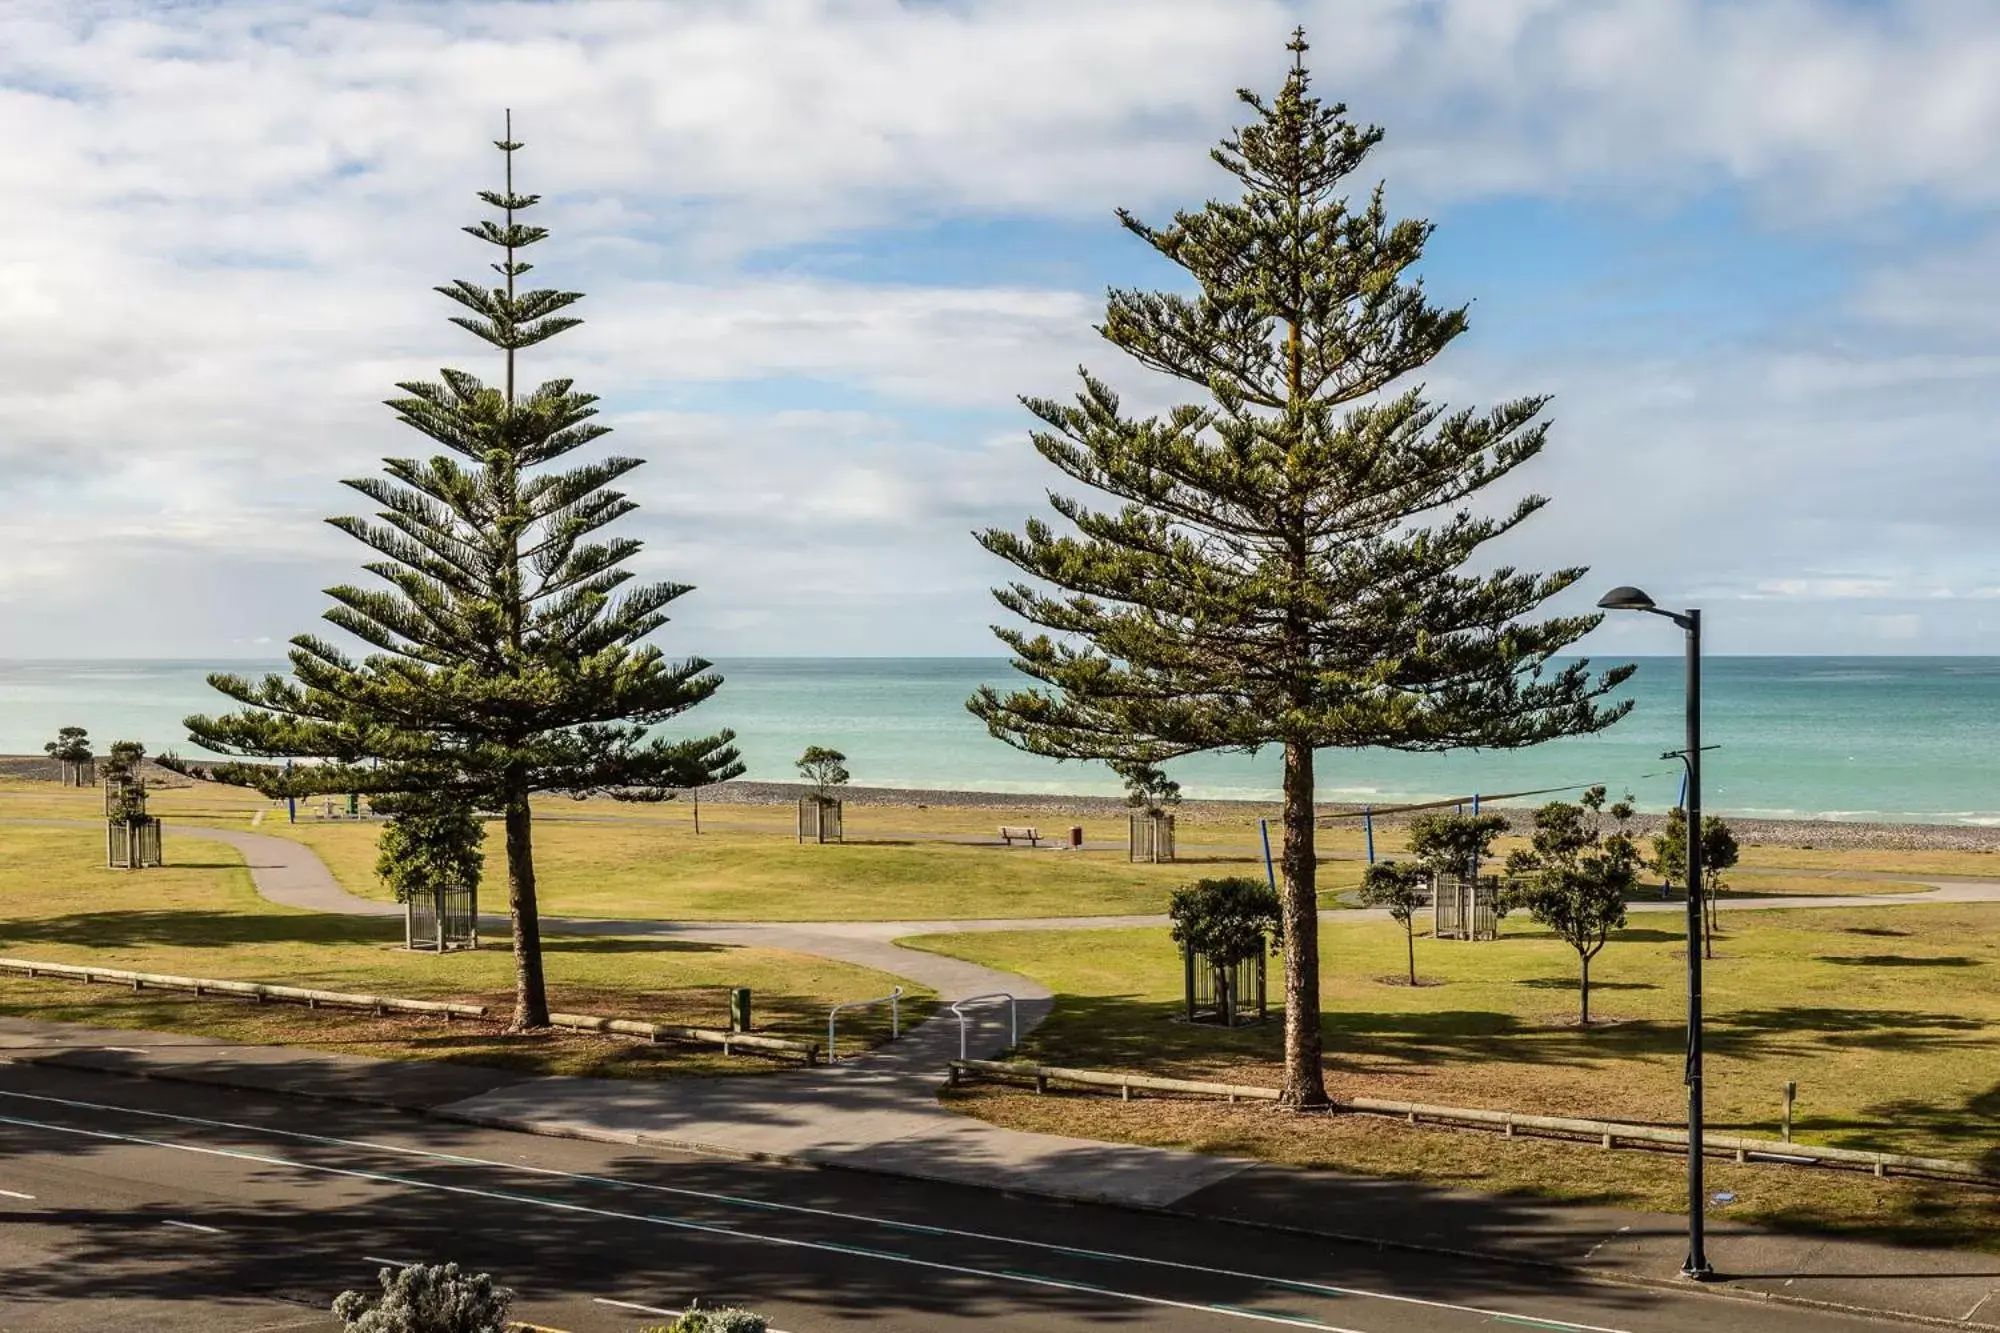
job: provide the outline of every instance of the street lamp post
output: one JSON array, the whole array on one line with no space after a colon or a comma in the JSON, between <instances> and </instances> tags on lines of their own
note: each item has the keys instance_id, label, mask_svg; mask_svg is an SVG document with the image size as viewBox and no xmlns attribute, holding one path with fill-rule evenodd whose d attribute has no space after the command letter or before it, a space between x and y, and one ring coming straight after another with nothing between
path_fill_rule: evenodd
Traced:
<instances>
[{"instance_id":1,"label":"street lamp post","mask_svg":"<svg viewBox=\"0 0 2000 1333\"><path fill-rule=\"evenodd\" d=\"M1700 725L1701 613L1697 608L1678 613L1659 608L1645 592L1631 586L1620 586L1598 600L1600 609L1641 611L1666 617L1682 628L1685 635L1685 751L1680 755L1689 775L1685 805L1687 832L1687 1013L1685 1081L1688 1100L1688 1205L1689 1249L1681 1274L1700 1282L1714 1276L1705 1250L1703 1169L1704 1120L1703 1093L1702 905Z\"/></svg>"}]
</instances>

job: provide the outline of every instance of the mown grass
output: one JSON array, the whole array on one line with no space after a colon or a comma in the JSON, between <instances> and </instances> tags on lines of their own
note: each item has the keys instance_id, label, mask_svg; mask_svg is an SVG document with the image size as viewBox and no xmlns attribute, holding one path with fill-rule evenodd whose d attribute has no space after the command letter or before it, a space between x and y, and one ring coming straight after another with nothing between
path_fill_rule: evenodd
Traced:
<instances>
[{"instance_id":1,"label":"mown grass","mask_svg":"<svg viewBox=\"0 0 2000 1333\"><path fill-rule=\"evenodd\" d=\"M1708 1114L1715 1129L1776 1136L1783 1083L1799 1083L1795 1136L1803 1141L2000 1163L2000 906L1931 906L1728 913L1707 976ZM1323 1022L1331 1090L1345 1094L1666 1124L1682 1119L1683 961L1678 934L1639 917L1593 965L1593 1027L1577 1027L1575 954L1530 923L1510 918L1496 943L1418 940L1419 988L1401 984L1404 939L1393 923L1340 919L1323 926ZM1673 1161L1359 1119L1330 1121L1195 1103L1110 1104L1080 1096L1044 1097L980 1088L958 1102L970 1112L1022 1128L1188 1146L1376 1174L1673 1210L1681 1181ZM1180 1021L1182 967L1162 929L931 936L906 943L1029 975L1059 992L1054 1016L1026 1042L1023 1056L1046 1063L1275 1084L1281 1061L1275 968L1272 1023L1229 1033ZM1729 1215L1776 1223L1855 1228L2000 1248L2000 1192L1759 1168L1721 1167L1717 1179L1740 1196Z\"/></svg>"},{"instance_id":2,"label":"mown grass","mask_svg":"<svg viewBox=\"0 0 2000 1333\"><path fill-rule=\"evenodd\" d=\"M1131 864L1122 853L852 838L842 845L799 845L791 835L724 829L693 835L691 829L662 821L570 822L544 818L535 825L538 891L545 913L581 917L743 921L922 920L1119 915L1163 912L1174 889L1201 875L1262 874L1261 865L1246 858L1185 857L1173 864ZM374 873L377 827L365 824L317 823L272 826L259 829L295 838L316 850L345 887L365 897L385 895ZM487 883L502 892L504 865L499 829L489 829ZM1330 890L1358 885L1360 869L1351 863L1329 863L1321 872Z\"/></svg>"},{"instance_id":3,"label":"mown grass","mask_svg":"<svg viewBox=\"0 0 2000 1333\"><path fill-rule=\"evenodd\" d=\"M168 840L169 866L137 873L105 870L98 833L89 829L0 826L0 951L12 956L429 999L457 999L487 1004L501 1022L512 1008L512 961L504 940L444 957L402 950L400 921L320 915L280 907L258 898L238 854L224 844L182 835ZM283 1043L391 1057L453 1060L546 1073L663 1075L766 1070L765 1062L678 1046L643 1047L629 1041L581 1035L508 1036L494 1024L443 1023L121 991L72 983L0 977L0 1013L23 1017L180 1031L250 1043ZM753 989L758 1031L822 1038L827 1005L886 993L899 980L869 969L784 951L649 939L555 936L544 939L551 1002L555 1007L693 1025L726 1026L728 989L745 984ZM871 1041L886 1035L886 1020L869 1013L857 1017L856 1036ZM934 997L904 983L921 1015Z\"/></svg>"}]
</instances>

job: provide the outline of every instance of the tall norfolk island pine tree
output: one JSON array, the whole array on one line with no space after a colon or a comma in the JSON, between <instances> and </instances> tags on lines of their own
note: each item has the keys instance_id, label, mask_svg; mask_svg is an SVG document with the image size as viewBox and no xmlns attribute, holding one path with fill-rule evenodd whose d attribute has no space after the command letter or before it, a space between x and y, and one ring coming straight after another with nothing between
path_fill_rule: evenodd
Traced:
<instances>
[{"instance_id":1,"label":"tall norfolk island pine tree","mask_svg":"<svg viewBox=\"0 0 2000 1333\"><path fill-rule=\"evenodd\" d=\"M400 420L448 451L426 460L390 458L381 476L345 482L378 506L377 519L329 519L380 556L364 567L387 587L335 586L326 619L376 650L358 661L322 639L307 634L292 640L292 678L213 675L209 683L247 707L229 716L188 718L191 740L216 751L250 758L309 757L333 761L311 771L327 791L447 792L503 815L517 986L515 1028L546 1025L529 796L540 791L652 800L741 773L730 731L678 742L647 738L648 730L709 698L722 682L703 660L670 663L645 639L667 622L662 609L690 589L674 583L628 584L639 540L594 535L637 505L612 485L643 460L612 456L557 470L552 465L607 432L593 423L595 398L555 379L524 395L516 392L516 353L582 322L562 313L580 293L515 288L530 266L516 255L548 234L515 219L540 197L513 193L510 116L504 190L479 196L503 216L464 229L504 251L501 288L461 280L438 290L468 311L452 320L504 354L504 385L496 388L461 370L443 370L441 383L408 382L389 404ZM219 775L258 783L276 771L240 764Z\"/></svg>"},{"instance_id":2,"label":"tall norfolk island pine tree","mask_svg":"<svg viewBox=\"0 0 2000 1333\"><path fill-rule=\"evenodd\" d=\"M1325 1104L1319 1007L1314 788L1315 749L1517 747L1606 727L1625 710L1600 702L1630 669L1591 679L1583 662L1555 668L1549 660L1595 625L1597 616L1528 618L1586 571L1463 573L1476 550L1543 507L1533 495L1492 518L1463 504L1541 451L1540 396L1448 415L1416 386L1392 389L1466 329L1465 310L1433 307L1407 271L1419 258L1431 224L1387 219L1380 189L1355 209L1338 191L1382 135L1310 94L1303 32L1293 35L1293 67L1274 103L1241 91L1255 118L1211 153L1243 191L1154 229L1121 210L1120 221L1194 280L1195 295L1111 290L1101 334L1144 366L1196 386L1206 398L1147 419L1125 416L1116 392L1086 371L1075 403L1023 400L1049 428L1033 435L1038 452L1071 479L1119 503L1106 510L1060 495L1050 501L1073 533L1031 519L1023 531L986 530L981 544L1057 594L1023 580L995 592L1000 604L1040 630L996 629L1022 671L1051 688L1004 693L987 686L969 703L995 736L1036 754L1150 763L1198 751L1282 746L1286 1100L1302 1106Z\"/></svg>"}]
</instances>

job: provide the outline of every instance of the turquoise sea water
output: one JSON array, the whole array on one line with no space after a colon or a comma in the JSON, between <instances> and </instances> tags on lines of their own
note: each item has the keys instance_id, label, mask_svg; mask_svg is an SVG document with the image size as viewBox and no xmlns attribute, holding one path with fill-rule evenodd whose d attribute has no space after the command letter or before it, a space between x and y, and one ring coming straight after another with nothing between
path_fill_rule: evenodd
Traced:
<instances>
[{"instance_id":1,"label":"turquoise sea water","mask_svg":"<svg viewBox=\"0 0 2000 1333\"><path fill-rule=\"evenodd\" d=\"M1705 740L1721 747L1705 757L1707 808L1744 815L2000 824L2000 658L1713 658L1705 666ZM1058 763L1022 754L990 738L962 704L978 685L1011 676L999 659L753 659L720 662L727 683L688 729L734 728L753 778L791 779L791 762L808 743L842 749L857 782L887 786L1109 794L1119 788L1102 764ZM1603 782L1632 792L1645 807L1664 808L1678 798L1678 766L1658 756L1681 743L1682 664L1678 658L1642 659L1630 686L1634 713L1606 734L1518 751L1423 756L1373 752L1324 752L1318 766L1321 799L1382 803ZM178 721L190 711L217 711L227 702L203 683L208 670L274 670L278 662L99 661L0 661L0 753L36 753L62 724L87 725L99 749L123 736L190 753ZM1191 797L1275 798L1279 756L1269 749L1258 755L1196 755L1169 766Z\"/></svg>"}]
</instances>

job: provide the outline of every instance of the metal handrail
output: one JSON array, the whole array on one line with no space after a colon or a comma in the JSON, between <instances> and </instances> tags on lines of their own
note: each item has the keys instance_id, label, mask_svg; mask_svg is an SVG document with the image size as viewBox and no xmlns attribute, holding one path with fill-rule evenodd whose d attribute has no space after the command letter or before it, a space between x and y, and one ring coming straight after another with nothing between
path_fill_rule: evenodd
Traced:
<instances>
[{"instance_id":1,"label":"metal handrail","mask_svg":"<svg viewBox=\"0 0 2000 1333\"><path fill-rule=\"evenodd\" d=\"M900 1000L905 990L899 985L886 996L840 1003L830 1008L828 1022L827 1061L829 1065L837 1063L836 1042L836 1017L842 1009L864 1007L887 1002L891 1007L891 1041L900 1037Z\"/></svg>"},{"instance_id":2,"label":"metal handrail","mask_svg":"<svg viewBox=\"0 0 2000 1333\"><path fill-rule=\"evenodd\" d=\"M995 992L964 998L951 1004L949 1009L959 1022L960 1050L960 1060L967 1059L968 1017L962 1010L961 1006L983 1002L1004 999L1008 1002L1010 1035L1008 1050L1018 1047L1018 1001L1011 993Z\"/></svg>"}]
</instances>

